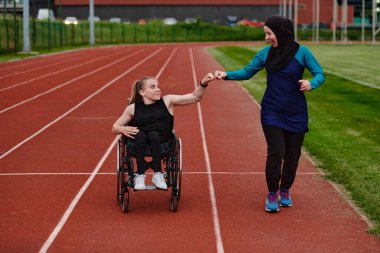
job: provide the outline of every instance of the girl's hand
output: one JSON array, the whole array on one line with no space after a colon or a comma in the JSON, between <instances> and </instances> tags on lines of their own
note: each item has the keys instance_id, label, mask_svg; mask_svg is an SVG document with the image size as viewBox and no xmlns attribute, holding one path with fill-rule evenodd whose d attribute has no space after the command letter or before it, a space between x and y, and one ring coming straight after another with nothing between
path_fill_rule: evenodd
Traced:
<instances>
[{"instance_id":1,"label":"girl's hand","mask_svg":"<svg viewBox=\"0 0 380 253\"><path fill-rule=\"evenodd\" d=\"M311 83L307 80L299 80L298 82L300 85L300 91L304 92L305 91L309 91L313 88L311 88Z\"/></svg>"},{"instance_id":2,"label":"girl's hand","mask_svg":"<svg viewBox=\"0 0 380 253\"><path fill-rule=\"evenodd\" d=\"M126 136L130 138L134 139L134 137L139 131L137 127L129 126L125 126L123 129L122 133Z\"/></svg>"},{"instance_id":3,"label":"girl's hand","mask_svg":"<svg viewBox=\"0 0 380 253\"><path fill-rule=\"evenodd\" d=\"M209 82L214 80L215 78L213 74L212 73L208 73L201 81L202 84L208 84Z\"/></svg>"},{"instance_id":4,"label":"girl's hand","mask_svg":"<svg viewBox=\"0 0 380 253\"><path fill-rule=\"evenodd\" d=\"M215 75L214 73L215 78L219 80L223 79L227 77L227 73L222 71L215 71Z\"/></svg>"}]
</instances>

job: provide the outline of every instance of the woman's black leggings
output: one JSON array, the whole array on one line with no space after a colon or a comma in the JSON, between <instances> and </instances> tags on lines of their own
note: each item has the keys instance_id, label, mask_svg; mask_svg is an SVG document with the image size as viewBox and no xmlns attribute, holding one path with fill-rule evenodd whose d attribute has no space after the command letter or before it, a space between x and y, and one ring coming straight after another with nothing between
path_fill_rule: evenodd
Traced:
<instances>
[{"instance_id":1,"label":"woman's black leggings","mask_svg":"<svg viewBox=\"0 0 380 253\"><path fill-rule=\"evenodd\" d=\"M301 147L303 143L305 132L297 133L289 132L276 126L262 125L267 144L266 176L266 180L269 192L276 192L280 189L289 190L295 180L298 163L301 153Z\"/></svg>"},{"instance_id":2,"label":"woman's black leggings","mask_svg":"<svg viewBox=\"0 0 380 253\"><path fill-rule=\"evenodd\" d=\"M137 168L137 174L145 174L145 166L144 168L145 159L144 161L146 147L148 143L149 144L152 156L152 160L151 164L154 171L157 172L162 172L161 163L161 148L160 144L162 139L161 135L156 131L145 132L140 130L135 137L135 144Z\"/></svg>"}]
</instances>

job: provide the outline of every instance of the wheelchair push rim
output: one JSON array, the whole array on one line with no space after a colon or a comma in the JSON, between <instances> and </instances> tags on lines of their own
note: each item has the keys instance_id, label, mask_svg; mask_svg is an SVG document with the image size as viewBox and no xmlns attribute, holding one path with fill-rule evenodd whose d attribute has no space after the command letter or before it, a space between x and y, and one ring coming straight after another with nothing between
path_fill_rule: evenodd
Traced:
<instances>
[{"instance_id":1,"label":"wheelchair push rim","mask_svg":"<svg viewBox=\"0 0 380 253\"><path fill-rule=\"evenodd\" d=\"M174 166L174 177L171 195L170 206L172 212L176 212L178 209L178 203L180 199L181 191L182 171L182 143L180 138L179 137L176 141L175 154L176 152L176 160Z\"/></svg>"},{"instance_id":2,"label":"wheelchair push rim","mask_svg":"<svg viewBox=\"0 0 380 253\"><path fill-rule=\"evenodd\" d=\"M117 186L117 200L121 205L122 199L122 183L121 179L122 175L122 164L123 164L121 160L122 159L122 155L121 153L123 149L121 140L119 138L117 148Z\"/></svg>"}]
</instances>

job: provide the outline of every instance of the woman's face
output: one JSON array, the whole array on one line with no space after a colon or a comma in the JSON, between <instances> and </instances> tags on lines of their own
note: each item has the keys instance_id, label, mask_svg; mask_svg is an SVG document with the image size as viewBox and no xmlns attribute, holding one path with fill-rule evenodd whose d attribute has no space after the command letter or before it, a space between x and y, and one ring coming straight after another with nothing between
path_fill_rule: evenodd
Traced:
<instances>
[{"instance_id":1,"label":"woman's face","mask_svg":"<svg viewBox=\"0 0 380 253\"><path fill-rule=\"evenodd\" d=\"M265 41L269 42L274 48L278 47L278 42L276 37L272 30L269 27L265 26L264 27L265 37Z\"/></svg>"},{"instance_id":2,"label":"woman's face","mask_svg":"<svg viewBox=\"0 0 380 253\"><path fill-rule=\"evenodd\" d=\"M145 103L151 103L157 101L161 99L161 91L159 87L158 81L155 79L149 79L147 80L146 80L143 86L142 90L140 90L140 93L143 98Z\"/></svg>"}]
</instances>

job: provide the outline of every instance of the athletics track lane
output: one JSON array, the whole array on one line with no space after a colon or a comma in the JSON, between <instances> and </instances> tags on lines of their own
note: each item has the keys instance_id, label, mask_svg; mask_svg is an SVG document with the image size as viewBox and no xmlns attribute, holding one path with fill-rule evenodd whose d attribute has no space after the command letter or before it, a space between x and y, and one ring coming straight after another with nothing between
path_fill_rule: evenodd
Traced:
<instances>
[{"instance_id":1,"label":"athletics track lane","mask_svg":"<svg viewBox=\"0 0 380 253\"><path fill-rule=\"evenodd\" d=\"M141 73L131 73L130 79L123 82L122 81L114 86L121 85L122 89L118 89L116 92L111 89L104 90L103 94L92 101L97 101L94 106L91 106L91 102L86 106L85 115L79 116L75 115L79 110L66 119L56 124L46 131L40 136L15 152L11 155L3 159L5 166L1 167L8 167L5 165L12 165L12 157L20 154L22 160L22 154L31 152L29 162L33 162L36 167L31 167L26 161L24 165L30 167L24 171L39 171L48 172L49 168L55 172L64 172L68 170L72 170L79 169L79 172L87 171L87 164L83 162L82 158L86 159L89 158L94 164L98 161L97 157L104 152L102 142L102 137L106 135L108 140L110 136L110 127L116 118L122 111L126 101L126 95L119 91L125 90L125 84L130 85L132 81L141 76ZM37 203L41 204L40 209L45 209L45 212L40 214L35 221L38 222L38 218L43 219L48 223L57 218L56 213L63 214L62 208L67 206L73 196L72 191L65 191L69 187L70 189L74 188L79 189L76 184L76 180L64 182L63 183L53 181L61 179L55 175L43 175L48 181L52 180L50 185L43 186L44 190L49 190L47 187L57 183L57 190L56 194L60 195L56 201L51 201L48 205L40 199L41 195L34 196L34 191L32 189L35 187L42 187L39 185L33 185L33 182L39 182L39 180L33 179L40 176L35 175L18 189L15 189L9 186L9 191L17 191L20 196L25 190L25 186L28 190L28 198L25 204L30 207L32 203ZM46 233L46 230L52 230L52 228L42 226L39 230L34 232L28 239L35 242L29 245L30 241L26 240L25 242L30 248L43 238L47 238L47 236L40 236ZM80 121L91 121L91 119L96 121L98 119L102 123L106 118L108 127L99 126L101 127L89 130L77 122ZM112 195L112 199L107 196L106 201L113 206L114 210L117 215L120 215L120 207L115 204L114 185L115 179L113 175L112 180L113 183L109 185L112 190L108 193ZM17 233L12 234L13 237L19 238L30 230L30 227L26 226L22 229L18 229ZM21 221L15 218L12 225L12 219L7 219L7 227L17 227L17 222ZM94 140L94 146L89 145L91 141L86 142L87 146L87 150L81 150L81 142L87 140ZM7 210L3 210L5 214L11 211L8 208L12 209L12 199L8 201L11 203L7 203ZM56 159L50 159L55 153L61 154L61 158L58 163ZM87 175L73 175L74 178L83 181ZM54 150L52 149L53 145L48 142L59 143L58 149ZM52 166L45 166L45 160L53 162ZM168 207L168 196L165 192L165 206ZM93 154L91 152L99 147L102 150ZM206 219L201 216L200 219L207 223L210 219ZM160 65L160 61L153 61L153 65ZM111 92L106 99L102 96L108 92ZM207 199L203 199L203 206L207 205ZM42 163L45 168L41 169L37 166ZM120 233L124 234L128 231L124 228ZM149 67L145 67L144 71L149 72ZM171 215L171 212L167 213L168 208L165 208L165 213ZM211 242L207 244L213 247L212 238ZM118 115L111 119L109 115ZM77 157L72 157L71 154L77 154ZM25 220L24 224L28 224L29 220ZM80 138L81 135L85 135L86 138ZM210 212L205 207L204 212ZM13 247L19 247L22 245L18 244ZM165 58L167 55L163 54L161 57ZM112 166L112 170L114 173L114 163ZM46 196L46 197L47 201L52 200ZM110 109L115 109L111 114ZM156 73L158 71L152 71L152 74ZM53 227L58 220L56 222L52 222ZM16 240L8 240L10 243ZM184 243L178 246L184 247ZM199 247L205 247L201 243ZM92 244L95 248L99 248L97 246ZM62 197L67 200L62 201ZM198 203L202 205L202 200ZM208 230L204 231L208 235ZM39 215L32 212L35 216ZM115 101L115 98L121 98ZM84 247L88 247L88 245L83 245ZM31 148L27 149L30 144ZM44 153L48 151L48 155ZM22 166L20 170L24 170ZM100 210L95 208L92 210ZM34 226L36 226L36 224L32 222ZM87 229L90 227L85 227L83 228ZM114 241L113 245L117 245ZM74 245L66 245L70 247ZM62 135L57 134L62 132ZM202 240L203 244L206 241ZM195 204L193 208L197 207ZM94 108L96 106L98 110ZM121 217L125 217L123 214ZM101 217L104 218L103 214ZM27 150L22 150L24 148ZM98 116L91 115L93 114Z\"/></svg>"},{"instance_id":2,"label":"athletics track lane","mask_svg":"<svg viewBox=\"0 0 380 253\"><path fill-rule=\"evenodd\" d=\"M320 176L309 174L298 175L294 192L297 203L292 209L281 209L280 215L270 215L263 212L264 178L262 174L263 156L263 140L257 120L257 109L243 92L232 82L211 83L202 105L212 170L216 172L244 172L236 175L213 174L223 243L225 252L259 252L270 245L275 253L280 243L282 249L298 252L304 251L306 246L312 252L340 252L357 252L358 247L363 252L371 252L379 243L363 231L367 228L328 184L322 183L322 187L328 189L327 194L334 203L345 210L343 219L334 215L342 215L341 209L331 213L326 204L313 216L318 207L312 202L315 198L313 190L321 184ZM106 249L115 249L123 252L148 251L153 248L167 252L215 252L215 242L206 174L199 133L199 125L195 106L176 108L175 129L184 142L184 180L184 196L181 200L178 213L173 214L168 211L169 194L164 192L141 192L133 194L131 213L124 215L115 203L115 175L101 174L97 176L50 248L50 252L102 252ZM17 232L17 223L4 226L9 232L1 245L34 252L47 237L41 236L54 226L77 191L89 175L44 176L0 177L6 186L13 186L3 192L10 192L9 197L5 194L6 206L19 210L28 210L32 208L33 212L25 211L14 212L15 221L28 221L32 215L35 221L28 226L27 222L22 234ZM54 143L65 143L56 151L65 153L71 147L79 160L44 168L40 171L91 171L112 140L109 136L110 127L125 105L125 95L120 91L142 75L137 70L124 81L111 87L40 136L37 141L46 144L52 138ZM182 46L160 78L163 93L182 93L192 90L192 77L187 57L189 53L187 46ZM194 50L198 80L210 69L219 68L201 48ZM54 151L45 156L38 145L30 143L29 151L36 152L33 157L41 157L27 171L38 169L38 163L50 158ZM113 151L100 171L114 173L116 156ZM243 152L236 152L236 148L230 145L232 136L247 144ZM316 172L307 161L302 161L300 173ZM155 75L157 68L143 67L143 74ZM26 203L15 200L26 192L35 199L26 199ZM84 129L87 121L96 124L89 134ZM66 130L71 138L57 138L57 134ZM324 237L318 237L314 228L308 224L322 224L317 229ZM336 239L343 240L345 249L337 247ZM23 181L21 189L16 189L14 180ZM332 217L338 221L322 221L314 217L327 218ZM293 222L291 232L285 229L288 220ZM83 154L82 144L95 149L94 153L86 149ZM50 200L50 206L35 204ZM157 224L163 225L163 231L157 231ZM236 103L231 97L239 97L240 104ZM226 112L232 119L226 123ZM347 228L348 223L354 225L353 229ZM52 188L59 188L58 192L51 191ZM355 240L355 236L361 239L361 243ZM0 161L1 171L5 168ZM330 239L334 244L327 244ZM243 117L245 124L240 123ZM74 159L70 155L67 160ZM20 152L16 151L10 157ZM23 241L26 235L31 235ZM284 246L285 239L288 244Z\"/></svg>"},{"instance_id":3,"label":"athletics track lane","mask_svg":"<svg viewBox=\"0 0 380 253\"><path fill-rule=\"evenodd\" d=\"M309 161L302 156L297 177L292 192L294 206L290 208L280 208L280 214L269 214L264 211L265 199L267 191L264 173L266 153L266 146L260 123L260 114L259 107L253 103L251 99L238 85L230 81L215 82L212 92L207 93L207 98L202 102L207 140L209 148L213 173L228 172L232 174L213 174L224 248L226 252L275 252L279 251L292 252L375 252L380 251L380 240L366 232L367 226L352 209L322 177ZM210 56L206 53L204 48L198 48L196 60L198 69L221 69Z\"/></svg>"},{"instance_id":4,"label":"athletics track lane","mask_svg":"<svg viewBox=\"0 0 380 253\"><path fill-rule=\"evenodd\" d=\"M203 252L215 252L214 236L208 196L206 177L185 179L182 199L187 200L180 204L180 213L173 214L169 210L169 192L143 192L133 193L131 199L131 212L126 215L121 212L121 208L115 203L115 176L109 177L98 176L90 187L88 192L71 217L51 247L53 251L63 248L70 250L80 248L86 251L101 249L107 249L111 251L148 252L156 246L158 251L177 252L186 252L190 247L192 251ZM177 134L182 138L184 143L188 143L184 149L184 171L204 167L199 132L199 126L197 116L196 105L181 107L175 109L175 122ZM193 85L191 81L191 71L183 71L190 68L189 55L187 48L178 50L160 78L162 89L171 93L178 93L191 92ZM101 172L114 172L116 154L112 153L107 162L102 168ZM106 231L101 233L104 239L102 243L84 244L78 245L78 243L88 237L98 241L100 231ZM105 208L88 209L94 201L101 205L109 206ZM181 60L182 72L173 72L174 65L178 65ZM86 215L86 226L78 227L78 223ZM115 118L119 116L125 105L116 110ZM69 244L73 237L79 239L74 246ZM144 74L155 75L158 71L150 72L146 69ZM120 102L125 102L125 98L120 97ZM150 182L151 175L148 175L147 182ZM110 93L109 99L113 98L114 94ZM180 80L169 81L173 78ZM108 221L103 223L104 218ZM182 116L184 120L178 119Z\"/></svg>"}]
</instances>

